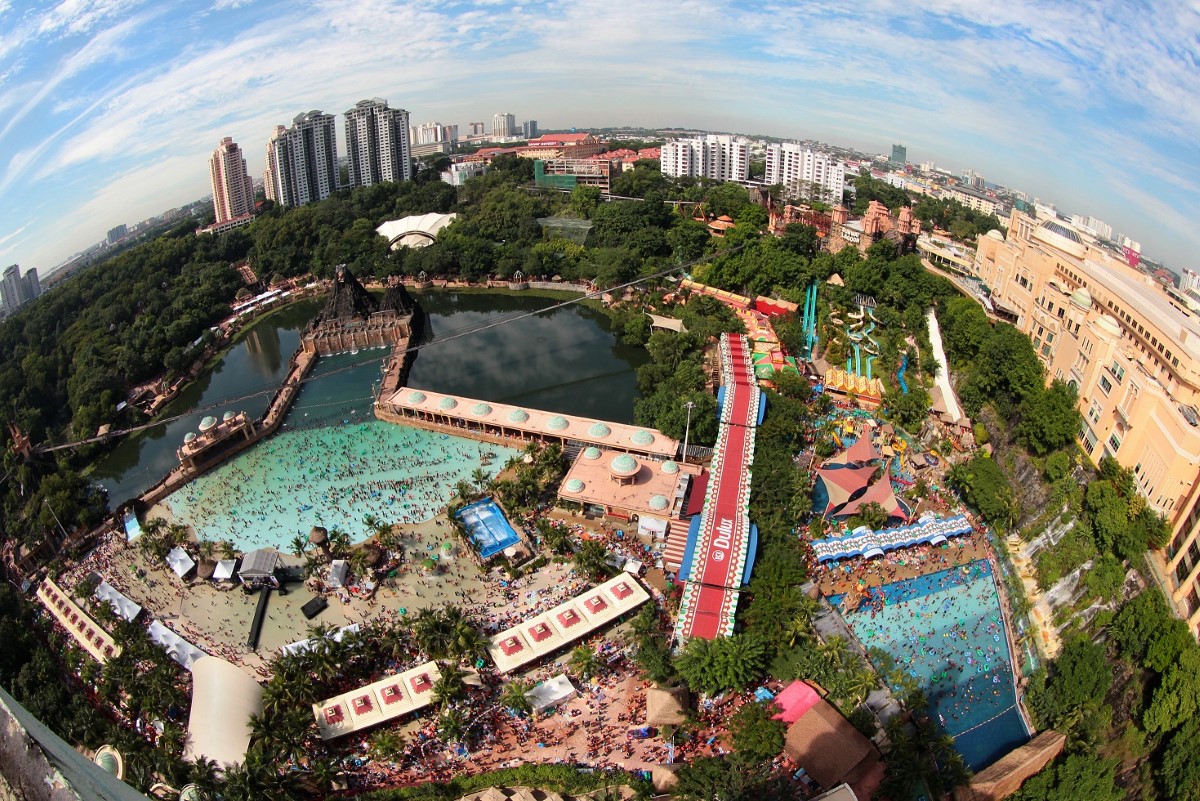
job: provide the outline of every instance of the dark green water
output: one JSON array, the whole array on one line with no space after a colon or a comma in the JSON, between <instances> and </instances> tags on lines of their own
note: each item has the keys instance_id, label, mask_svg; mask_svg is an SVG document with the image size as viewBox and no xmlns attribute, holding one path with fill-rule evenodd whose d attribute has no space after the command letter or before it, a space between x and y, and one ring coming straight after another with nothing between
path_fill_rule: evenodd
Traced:
<instances>
[{"instance_id":1,"label":"dark green water","mask_svg":"<svg viewBox=\"0 0 1200 801\"><path fill-rule=\"evenodd\" d=\"M431 341L416 357L408 383L414 387L618 422L631 422L637 393L634 370L648 359L644 349L622 346L602 313L577 305L534 317L527 317L481 332L455 337L457 333L550 306L556 301L528 296L428 292L417 296L428 317L425 330ZM256 417L264 412L273 391L286 375L288 361L308 320L320 309L320 301L292 305L262 320L211 369L202 374L168 409L169 415L188 414L180 419L124 440L98 466L92 476L107 488L114 506L148 489L178 463L175 452L187 432L196 431L202 416L240 410ZM284 426L328 425L369 417L372 386L379 380L385 349L321 358L298 397Z\"/></svg>"}]
</instances>

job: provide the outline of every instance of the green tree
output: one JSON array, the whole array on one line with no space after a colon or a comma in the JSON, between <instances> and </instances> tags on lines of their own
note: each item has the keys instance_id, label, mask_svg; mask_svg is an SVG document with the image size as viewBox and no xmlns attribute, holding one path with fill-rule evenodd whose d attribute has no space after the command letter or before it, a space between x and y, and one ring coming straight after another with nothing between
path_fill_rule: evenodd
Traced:
<instances>
[{"instance_id":1,"label":"green tree","mask_svg":"<svg viewBox=\"0 0 1200 801\"><path fill-rule=\"evenodd\" d=\"M1056 378L1045 391L1032 393L1021 408L1022 420L1016 431L1018 440L1035 454L1041 456L1071 444L1080 428L1081 416L1077 408L1077 393L1075 387Z\"/></svg>"},{"instance_id":2,"label":"green tree","mask_svg":"<svg viewBox=\"0 0 1200 801\"><path fill-rule=\"evenodd\" d=\"M1011 798L1017 801L1120 801L1125 795L1115 782L1116 760L1098 759L1091 755L1072 754L1060 758L1027 781Z\"/></svg>"},{"instance_id":3,"label":"green tree","mask_svg":"<svg viewBox=\"0 0 1200 801\"><path fill-rule=\"evenodd\" d=\"M734 715L730 723L730 728L733 746L736 751L755 761L773 759L783 748L786 729L786 725L772 716L780 710L774 703L758 703L750 702L744 704Z\"/></svg>"},{"instance_id":4,"label":"green tree","mask_svg":"<svg viewBox=\"0 0 1200 801\"><path fill-rule=\"evenodd\" d=\"M728 690L742 690L761 677L765 669L768 654L766 644L760 636L751 632L746 632L711 640L696 638L691 639L676 659L676 668L679 674L693 690L712 696Z\"/></svg>"},{"instance_id":5,"label":"green tree","mask_svg":"<svg viewBox=\"0 0 1200 801\"><path fill-rule=\"evenodd\" d=\"M517 678L506 682L500 695L499 701L501 705L521 715L528 715L533 710L533 705L528 693L532 687L532 683L526 680Z\"/></svg>"},{"instance_id":6,"label":"green tree","mask_svg":"<svg viewBox=\"0 0 1200 801\"><path fill-rule=\"evenodd\" d=\"M1177 801L1200 801L1200 759L1196 758L1200 750L1200 722L1195 718L1191 718L1168 737L1163 751L1158 776L1167 798Z\"/></svg>"},{"instance_id":7,"label":"green tree","mask_svg":"<svg viewBox=\"0 0 1200 801\"><path fill-rule=\"evenodd\" d=\"M572 211L582 219L591 219L593 213L600 203L602 194L599 187L582 185L578 185L570 192L570 203Z\"/></svg>"},{"instance_id":8,"label":"green tree","mask_svg":"<svg viewBox=\"0 0 1200 801\"><path fill-rule=\"evenodd\" d=\"M608 553L600 542L593 540L580 542L576 547L573 556L573 562L577 570L586 577L596 579L609 576L611 568L607 561Z\"/></svg>"},{"instance_id":9,"label":"green tree","mask_svg":"<svg viewBox=\"0 0 1200 801\"><path fill-rule=\"evenodd\" d=\"M1167 668L1160 685L1153 693L1143 718L1143 726L1151 733L1166 733L1200 713L1200 647L1192 647L1182 653L1177 663Z\"/></svg>"},{"instance_id":10,"label":"green tree","mask_svg":"<svg viewBox=\"0 0 1200 801\"><path fill-rule=\"evenodd\" d=\"M587 680L599 674L604 669L604 662L593 646L584 643L572 649L568 662L568 667L582 680Z\"/></svg>"},{"instance_id":11,"label":"green tree","mask_svg":"<svg viewBox=\"0 0 1200 801\"><path fill-rule=\"evenodd\" d=\"M776 775L769 763L752 761L739 754L729 756L697 758L683 765L677 773L678 782L672 789L672 795L688 801L789 801L795 797L789 786Z\"/></svg>"}]
</instances>

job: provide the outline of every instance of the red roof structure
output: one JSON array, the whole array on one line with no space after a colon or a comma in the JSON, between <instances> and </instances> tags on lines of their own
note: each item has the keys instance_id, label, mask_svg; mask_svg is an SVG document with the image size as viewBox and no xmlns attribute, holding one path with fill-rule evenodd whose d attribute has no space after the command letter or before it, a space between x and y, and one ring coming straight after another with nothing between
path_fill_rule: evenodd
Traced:
<instances>
[{"instance_id":1,"label":"red roof structure","mask_svg":"<svg viewBox=\"0 0 1200 801\"><path fill-rule=\"evenodd\" d=\"M540 642L545 640L553 635L553 631L546 623L542 622L528 628L529 633L535 641Z\"/></svg>"},{"instance_id":2,"label":"red roof structure","mask_svg":"<svg viewBox=\"0 0 1200 801\"><path fill-rule=\"evenodd\" d=\"M780 707L781 711L773 716L775 720L780 720L790 725L795 722L812 708L820 700L820 696L812 686L802 681L794 681L774 698L774 703Z\"/></svg>"},{"instance_id":3,"label":"red roof structure","mask_svg":"<svg viewBox=\"0 0 1200 801\"><path fill-rule=\"evenodd\" d=\"M501 649L505 654L510 656L522 650L523 646L519 639L515 635L505 640L501 643Z\"/></svg>"},{"instance_id":4,"label":"red roof structure","mask_svg":"<svg viewBox=\"0 0 1200 801\"><path fill-rule=\"evenodd\" d=\"M591 613L596 613L606 608L608 604L604 599L598 596L592 596L585 601L585 604Z\"/></svg>"},{"instance_id":5,"label":"red roof structure","mask_svg":"<svg viewBox=\"0 0 1200 801\"><path fill-rule=\"evenodd\" d=\"M431 689L432 684L429 678L428 674L423 673L410 679L410 684L415 692L421 693Z\"/></svg>"},{"instance_id":6,"label":"red roof structure","mask_svg":"<svg viewBox=\"0 0 1200 801\"><path fill-rule=\"evenodd\" d=\"M580 616L573 610L569 609L559 613L556 617L558 621L564 628L568 628L580 622L581 620Z\"/></svg>"},{"instance_id":7,"label":"red roof structure","mask_svg":"<svg viewBox=\"0 0 1200 801\"><path fill-rule=\"evenodd\" d=\"M875 471L875 467L869 466L860 467L822 467L817 470L817 481L821 482L829 498L823 513L827 513L846 504L854 494L866 488L871 477Z\"/></svg>"},{"instance_id":8,"label":"red roof structure","mask_svg":"<svg viewBox=\"0 0 1200 801\"><path fill-rule=\"evenodd\" d=\"M612 591L613 593L618 599L623 600L630 595L633 591L627 583L622 582L613 586Z\"/></svg>"},{"instance_id":9,"label":"red roof structure","mask_svg":"<svg viewBox=\"0 0 1200 801\"><path fill-rule=\"evenodd\" d=\"M884 477L869 487L863 495L847 503L840 509L835 512L836 517L844 517L853 515L859 512L863 506L873 502L879 504L892 517L907 518L907 514L894 493L889 479Z\"/></svg>"},{"instance_id":10,"label":"red roof structure","mask_svg":"<svg viewBox=\"0 0 1200 801\"><path fill-rule=\"evenodd\" d=\"M880 459L881 455L868 436L861 436L857 440L845 453L845 460L847 464L859 463L863 464Z\"/></svg>"},{"instance_id":11,"label":"red roof structure","mask_svg":"<svg viewBox=\"0 0 1200 801\"><path fill-rule=\"evenodd\" d=\"M381 693L384 703L389 705L398 701L403 700L403 694L398 684L393 684L384 688Z\"/></svg>"}]
</instances>

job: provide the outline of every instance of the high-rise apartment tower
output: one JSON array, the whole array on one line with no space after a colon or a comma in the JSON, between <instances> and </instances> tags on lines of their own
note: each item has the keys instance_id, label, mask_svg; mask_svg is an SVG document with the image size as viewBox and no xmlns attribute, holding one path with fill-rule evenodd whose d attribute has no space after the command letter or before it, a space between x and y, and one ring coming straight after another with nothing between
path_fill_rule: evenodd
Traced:
<instances>
[{"instance_id":1,"label":"high-rise apartment tower","mask_svg":"<svg viewBox=\"0 0 1200 801\"><path fill-rule=\"evenodd\" d=\"M254 196L253 181L247 173L246 164L240 148L230 137L224 137L210 158L210 174L216 225L254 212Z\"/></svg>"},{"instance_id":2,"label":"high-rise apartment tower","mask_svg":"<svg viewBox=\"0 0 1200 801\"><path fill-rule=\"evenodd\" d=\"M324 199L340 188L336 146L335 117L315 110L295 116L291 127L277 134L272 140L275 159L277 201L285 206L295 206Z\"/></svg>"},{"instance_id":3,"label":"high-rise apartment tower","mask_svg":"<svg viewBox=\"0 0 1200 801\"><path fill-rule=\"evenodd\" d=\"M398 182L412 179L411 153L409 135L409 113L403 109L391 109L383 98L360 101L344 115L349 168L349 183L350 187L367 186L386 181Z\"/></svg>"}]
</instances>

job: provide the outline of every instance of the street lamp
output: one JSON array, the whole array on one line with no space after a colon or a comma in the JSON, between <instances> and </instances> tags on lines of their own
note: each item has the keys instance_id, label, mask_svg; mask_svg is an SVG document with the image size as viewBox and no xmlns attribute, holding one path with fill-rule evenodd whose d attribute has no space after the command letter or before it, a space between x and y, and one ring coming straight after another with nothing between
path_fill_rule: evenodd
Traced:
<instances>
[{"instance_id":1,"label":"street lamp","mask_svg":"<svg viewBox=\"0 0 1200 801\"><path fill-rule=\"evenodd\" d=\"M685 405L687 409L687 421L685 429L685 436L683 448L682 459L683 463L686 464L688 442L688 438L690 433L690 419L692 410L696 404L691 401L687 401Z\"/></svg>"}]
</instances>

